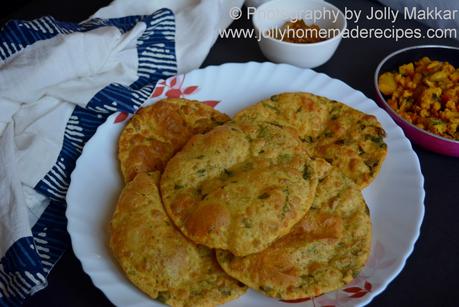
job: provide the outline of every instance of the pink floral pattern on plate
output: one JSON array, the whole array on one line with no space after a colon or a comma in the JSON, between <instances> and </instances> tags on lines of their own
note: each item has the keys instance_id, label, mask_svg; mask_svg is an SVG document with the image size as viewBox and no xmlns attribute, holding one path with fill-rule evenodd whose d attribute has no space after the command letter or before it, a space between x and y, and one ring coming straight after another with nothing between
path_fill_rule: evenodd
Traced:
<instances>
[{"instance_id":1,"label":"pink floral pattern on plate","mask_svg":"<svg viewBox=\"0 0 459 307\"><path fill-rule=\"evenodd\" d=\"M199 90L199 86L195 85L188 86L183 88L183 84L185 79L185 75L177 75L172 77L165 80L160 80L157 84L150 97L151 98L155 98L159 97L163 95L168 98L184 98L195 93ZM221 101L215 100L207 100L201 102L210 106L214 107Z\"/></svg>"},{"instance_id":2,"label":"pink floral pattern on plate","mask_svg":"<svg viewBox=\"0 0 459 307\"><path fill-rule=\"evenodd\" d=\"M195 93L199 90L199 86L195 85L184 87L183 88L183 84L185 79L185 75L177 75L164 80L159 80L156 86L150 95L150 99L154 99L163 96L169 98L184 98ZM121 123L129 117L129 114L125 112L121 112L115 117L114 123ZM216 100L207 100L201 102L214 108L220 101Z\"/></svg>"}]
</instances>

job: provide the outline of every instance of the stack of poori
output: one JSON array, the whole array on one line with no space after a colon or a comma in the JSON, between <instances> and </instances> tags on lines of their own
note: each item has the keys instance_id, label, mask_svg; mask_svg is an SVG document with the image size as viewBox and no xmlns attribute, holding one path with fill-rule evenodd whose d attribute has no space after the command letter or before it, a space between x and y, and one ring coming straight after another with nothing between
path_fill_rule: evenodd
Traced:
<instances>
[{"instance_id":1,"label":"stack of poori","mask_svg":"<svg viewBox=\"0 0 459 307\"><path fill-rule=\"evenodd\" d=\"M350 282L360 271L368 258L371 242L371 220L361 190L375 178L386 155L385 132L375 117L351 108L342 103L308 93L283 93L259 102L239 112L233 119L200 102L183 99L166 99L140 110L128 123L120 136L118 152L122 173L126 184L120 196L111 223L110 247L125 274L137 287L153 298L172 306L212 306L232 300L243 294L248 286L269 296L284 300L300 299L335 290Z\"/></svg>"}]
</instances>

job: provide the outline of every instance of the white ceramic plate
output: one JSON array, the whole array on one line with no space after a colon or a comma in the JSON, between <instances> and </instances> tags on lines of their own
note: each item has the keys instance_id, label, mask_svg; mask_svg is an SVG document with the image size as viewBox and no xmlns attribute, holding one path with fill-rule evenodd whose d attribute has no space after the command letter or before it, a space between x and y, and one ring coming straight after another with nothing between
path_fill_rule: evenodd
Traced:
<instances>
[{"instance_id":1,"label":"white ceramic plate","mask_svg":"<svg viewBox=\"0 0 459 307\"><path fill-rule=\"evenodd\" d=\"M370 259L362 272L351 284L340 290L315 298L295 303L306 306L352 306L365 304L386 288L389 282L400 272L413 248L419 232L424 213L424 199L423 180L418 159L411 146L401 130L386 113L371 100L342 82L311 70L300 69L289 65L251 62L243 64L228 64L197 70L159 82L148 104L166 96L178 96L201 100L230 115L251 104L277 93L292 91L307 91L343 102L357 109L377 116L387 133L388 154L378 177L363 193L370 209L373 225L373 245ZM114 304L122 306L145 306L160 305L135 288L123 275L113 259L107 246L107 226L122 185L116 153L118 137L126 121L125 114L117 113L110 116L86 145L73 173L67 197L68 206L67 211L68 227L74 251L94 283ZM227 306L285 306L285 302L269 298L252 291Z\"/></svg>"}]
</instances>

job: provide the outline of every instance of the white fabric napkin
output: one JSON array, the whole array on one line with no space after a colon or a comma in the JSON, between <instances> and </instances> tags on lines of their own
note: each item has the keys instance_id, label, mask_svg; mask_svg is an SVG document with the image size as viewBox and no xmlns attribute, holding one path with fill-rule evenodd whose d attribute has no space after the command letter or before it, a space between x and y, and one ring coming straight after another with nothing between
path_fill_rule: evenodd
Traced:
<instances>
[{"instance_id":1,"label":"white fabric napkin","mask_svg":"<svg viewBox=\"0 0 459 307\"><path fill-rule=\"evenodd\" d=\"M148 1L142 0L114 0L110 6L101 9L95 13L93 17L107 18L108 17L119 17L129 15L145 14L147 12L152 12L163 7L168 7L175 13L177 29L175 40L178 47L176 49L178 69L179 73L187 72L200 66L204 60L212 46L218 37L218 30L225 29L233 21L230 17L230 9L234 7L241 7L245 0L173 0L152 0ZM125 5L127 1L130 5Z\"/></svg>"},{"instance_id":2,"label":"white fabric napkin","mask_svg":"<svg viewBox=\"0 0 459 307\"><path fill-rule=\"evenodd\" d=\"M156 81L179 72L183 73L200 66L217 38L219 29L226 28L231 22L228 12L231 7L242 5L242 0L115 0L112 4L99 10L89 19L79 24L59 22L50 17L44 17L33 21L8 23L0 34L0 304L20 303L28 296L46 286L46 276L65 248L61 243L65 205L65 194L69 181L70 171L84 144L101 122L112 112L119 110L134 112L152 92ZM166 7L174 11L158 10Z\"/></svg>"}]
</instances>

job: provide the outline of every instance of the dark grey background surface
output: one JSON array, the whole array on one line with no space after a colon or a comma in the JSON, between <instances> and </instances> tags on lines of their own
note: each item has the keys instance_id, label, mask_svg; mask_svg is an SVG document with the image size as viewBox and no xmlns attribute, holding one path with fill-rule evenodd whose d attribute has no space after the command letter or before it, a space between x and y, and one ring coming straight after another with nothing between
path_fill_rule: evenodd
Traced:
<instances>
[{"instance_id":1,"label":"dark grey background surface","mask_svg":"<svg viewBox=\"0 0 459 307\"><path fill-rule=\"evenodd\" d=\"M426 211L420 237L413 252L399 276L391 282L388 288L371 302L369 306L458 306L459 294L459 159L438 155L413 146L419 157L425 180L426 197L425 202ZM397 42L392 39L345 39L331 60L315 70L341 80L374 99L373 74L378 63L389 53L407 46L426 44L438 44L459 46L459 41L451 39L402 39ZM94 287L89 277L83 271L80 264L70 248L50 274L48 287L36 294L26 302L25 306L107 306L111 305L102 292ZM31 19L50 14L60 20L77 22L85 19L99 8L109 3L109 0L84 0L74 1L40 0L31 1L21 0L16 3L14 8L0 12L0 24L10 19ZM219 39L210 52L202 67L230 62L267 61L260 51L255 40L241 39ZM370 6L381 7L375 2L362 0L346 1L330 1L342 9L346 6L353 9L362 9L364 13L369 11ZM392 27L391 21L374 21L362 20L358 25L365 28ZM395 26L402 28L428 28L415 21L398 20ZM244 17L231 26L245 28L251 27L251 22ZM350 22L349 27L356 26Z\"/></svg>"}]
</instances>

